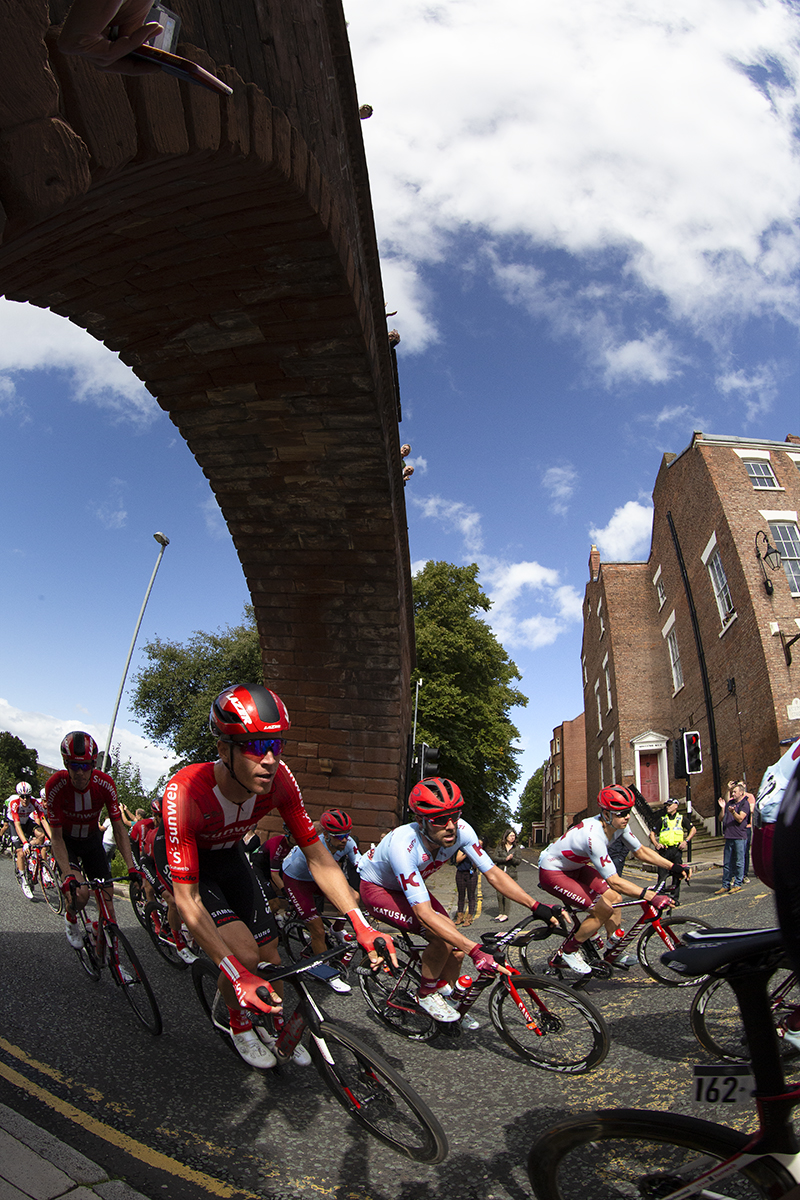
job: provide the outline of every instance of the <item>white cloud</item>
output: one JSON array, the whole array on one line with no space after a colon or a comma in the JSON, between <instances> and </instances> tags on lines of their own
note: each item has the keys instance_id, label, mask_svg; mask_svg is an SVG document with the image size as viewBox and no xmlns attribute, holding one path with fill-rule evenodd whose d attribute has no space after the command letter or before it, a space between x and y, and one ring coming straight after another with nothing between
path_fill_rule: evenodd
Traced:
<instances>
[{"instance_id":1,"label":"white cloud","mask_svg":"<svg viewBox=\"0 0 800 1200\"><path fill-rule=\"evenodd\" d=\"M0 727L20 738L28 747L37 750L39 763L61 769L60 743L65 734L77 728L89 733L95 738L102 754L108 734L108 725L87 723L83 719L56 717L37 712L29 712L18 709L0 697ZM139 769L145 788L152 788L161 776L166 773L175 760L140 736L117 725L114 732L113 745L120 744L123 761L130 758ZM81 706L75 705L78 712L86 712Z\"/></svg>"},{"instance_id":2,"label":"white cloud","mask_svg":"<svg viewBox=\"0 0 800 1200\"><path fill-rule=\"evenodd\" d=\"M559 289L565 310L579 302L572 279L575 262L599 281L594 305L615 332L608 364L613 374L656 381L672 377L677 365L663 332L619 336L616 290L622 280L630 293L663 300L665 314L713 342L729 337L731 319L770 315L800 322L798 201L800 174L795 125L800 74L800 11L780 0L581 0L555 5L542 0L457 0L408 0L400 21L394 8L369 0L345 0L360 100L372 102L376 113L363 127L378 228L389 278L402 272L403 284L387 288L387 297L403 296L397 325L412 350L437 336L433 303L412 281L422 265L444 260L462 232L512 266L521 266L531 248L563 251L566 258L551 260L541 284L553 317ZM592 322L583 321L573 335L592 338Z\"/></svg>"},{"instance_id":3,"label":"white cloud","mask_svg":"<svg viewBox=\"0 0 800 1200\"><path fill-rule=\"evenodd\" d=\"M91 509L104 527L110 530L123 528L127 520L127 512L124 506L123 493L127 486L124 481L113 477L109 482L109 498Z\"/></svg>"},{"instance_id":4,"label":"white cloud","mask_svg":"<svg viewBox=\"0 0 800 1200\"><path fill-rule=\"evenodd\" d=\"M611 385L623 379L633 382L664 383L673 378L677 372L676 364L677 354L663 330L606 349L604 355L606 366L606 382Z\"/></svg>"},{"instance_id":5,"label":"white cloud","mask_svg":"<svg viewBox=\"0 0 800 1200\"><path fill-rule=\"evenodd\" d=\"M457 532L463 537L466 555L473 559L482 550L483 538L481 527L481 515L461 502L446 500L439 496L421 497L411 494L411 501L421 512L424 517L436 520L447 530Z\"/></svg>"},{"instance_id":6,"label":"white cloud","mask_svg":"<svg viewBox=\"0 0 800 1200\"><path fill-rule=\"evenodd\" d=\"M777 393L777 370L771 365L764 364L749 373L741 369L728 371L716 378L716 386L723 395L737 395L745 400L745 414L747 420L753 420L771 409Z\"/></svg>"},{"instance_id":7,"label":"white cloud","mask_svg":"<svg viewBox=\"0 0 800 1200\"><path fill-rule=\"evenodd\" d=\"M653 508L635 501L630 501L616 509L605 528L590 527L589 534L592 542L597 545L602 557L610 561L640 561L646 559L649 550L652 531Z\"/></svg>"},{"instance_id":8,"label":"white cloud","mask_svg":"<svg viewBox=\"0 0 800 1200\"><path fill-rule=\"evenodd\" d=\"M16 376L31 370L63 370L70 374L73 399L80 402L89 402L114 414L116 418L141 426L149 425L160 413L159 407L141 382L116 354L75 324L45 309L0 298L0 412L8 411L7 404L14 402ZM16 409L23 403L17 398Z\"/></svg>"},{"instance_id":9,"label":"white cloud","mask_svg":"<svg viewBox=\"0 0 800 1200\"><path fill-rule=\"evenodd\" d=\"M199 505L203 516L207 532L213 540L226 540L230 535L223 515L214 495L212 494Z\"/></svg>"},{"instance_id":10,"label":"white cloud","mask_svg":"<svg viewBox=\"0 0 800 1200\"><path fill-rule=\"evenodd\" d=\"M566 515L569 507L568 502L574 493L578 472L571 464L550 466L542 478L542 486L551 496L550 510L559 515Z\"/></svg>"}]
</instances>

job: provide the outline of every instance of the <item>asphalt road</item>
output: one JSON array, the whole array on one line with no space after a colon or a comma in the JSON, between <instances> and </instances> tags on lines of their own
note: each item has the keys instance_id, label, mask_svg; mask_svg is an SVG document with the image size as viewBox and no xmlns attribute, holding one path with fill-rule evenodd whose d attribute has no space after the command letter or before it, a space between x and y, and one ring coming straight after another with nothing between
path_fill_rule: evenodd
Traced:
<instances>
[{"instance_id":1,"label":"asphalt road","mask_svg":"<svg viewBox=\"0 0 800 1200\"><path fill-rule=\"evenodd\" d=\"M356 987L350 997L339 997L322 987L321 998L328 1011L374 1045L413 1085L441 1120L450 1141L450 1157L438 1167L424 1167L399 1157L362 1133L330 1096L313 1067L260 1074L246 1069L212 1033L194 996L188 972L174 972L156 954L125 900L117 903L118 917L145 965L164 1017L164 1035L155 1039L139 1026L107 977L96 984L84 975L63 934L63 920L54 918L40 897L27 903L16 884L10 860L0 858L0 916L3 980L0 992L0 1099L151 1197L253 1196L268 1200L531 1200L523 1163L533 1137L566 1114L599 1106L650 1107L716 1117L691 1103L692 1064L710 1061L694 1040L687 1020L692 990L658 986L637 967L608 983L591 982L587 993L602 1010L611 1031L612 1047L604 1063L589 1074L565 1079L521 1062L493 1031L484 997L472 1012L483 1022L478 1032L419 1046L393 1035L370 1016ZM719 870L709 870L685 890L680 913L726 927L755 928L775 924L771 893L754 880L736 896L712 896L720 881ZM453 871L443 870L434 881L438 896L450 906L454 898ZM476 929L496 929L494 896L487 899ZM536 870L522 867L520 883L536 895ZM735 1123L748 1128L752 1116L744 1109Z\"/></svg>"}]
</instances>

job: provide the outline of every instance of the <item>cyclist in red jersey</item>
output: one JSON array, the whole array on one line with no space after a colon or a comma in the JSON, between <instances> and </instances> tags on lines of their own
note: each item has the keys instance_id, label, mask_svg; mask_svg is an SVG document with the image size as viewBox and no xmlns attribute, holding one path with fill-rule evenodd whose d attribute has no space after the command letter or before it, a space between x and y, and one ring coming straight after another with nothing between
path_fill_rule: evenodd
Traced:
<instances>
[{"instance_id":1,"label":"cyclist in red jersey","mask_svg":"<svg viewBox=\"0 0 800 1200\"><path fill-rule=\"evenodd\" d=\"M164 838L157 837L154 846L157 869L173 892L180 916L194 939L220 968L220 988L229 1008L230 1034L239 1053L250 1065L263 1069L276 1065L275 1057L254 1030L246 1009L272 1012L281 1026L280 996L273 996L275 1004L264 1003L257 993L265 981L252 973L261 961L278 964L277 928L265 895L240 840L269 810L276 809L305 853L316 884L340 912L350 918L358 940L376 964L380 959L373 946L380 934L368 924L358 906L358 899L326 847L322 844L304 807L299 787L281 758L291 721L281 698L262 685L229 685L211 705L209 724L217 739L218 761L187 766L170 779L163 798ZM306 1049L299 1045L295 1061L310 1062ZM388 950L395 958L391 939L386 938Z\"/></svg>"},{"instance_id":2,"label":"cyclist in red jersey","mask_svg":"<svg viewBox=\"0 0 800 1200\"><path fill-rule=\"evenodd\" d=\"M108 863L99 826L99 814L105 805L112 823L116 844L130 874L139 875L134 863L128 833L120 810L113 778L96 768L98 748L93 738L84 731L72 731L65 736L61 744L61 753L65 768L50 777L45 786L45 803L52 832L51 847L63 879L62 888L66 897L65 932L71 947L80 948L82 941L75 913L86 906L89 896L86 879L107 879ZM114 920L113 889L110 885L104 892ZM79 885L73 895L72 886L75 882Z\"/></svg>"}]
</instances>

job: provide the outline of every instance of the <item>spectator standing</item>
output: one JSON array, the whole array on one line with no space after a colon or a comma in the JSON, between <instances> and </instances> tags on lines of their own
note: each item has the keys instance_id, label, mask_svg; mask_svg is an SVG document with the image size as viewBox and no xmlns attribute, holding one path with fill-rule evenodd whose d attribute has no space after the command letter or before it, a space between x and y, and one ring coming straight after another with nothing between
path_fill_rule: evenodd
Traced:
<instances>
[{"instance_id":1,"label":"spectator standing","mask_svg":"<svg viewBox=\"0 0 800 1200\"><path fill-rule=\"evenodd\" d=\"M746 786L743 781L739 781L738 786L742 788L750 809L750 814L747 823L747 833L743 873L743 884L748 883L751 857L751 846L753 833L754 815L756 800L755 796L747 791Z\"/></svg>"},{"instance_id":2,"label":"spectator standing","mask_svg":"<svg viewBox=\"0 0 800 1200\"><path fill-rule=\"evenodd\" d=\"M734 783L726 800L721 800L724 843L723 871L722 886L715 895L741 891L744 874L744 860L747 837L747 826L750 820L750 809L743 784Z\"/></svg>"},{"instance_id":3,"label":"spectator standing","mask_svg":"<svg viewBox=\"0 0 800 1200\"><path fill-rule=\"evenodd\" d=\"M457 915L454 924L467 927L471 925L477 912L477 870L472 862L463 850L459 850L456 855Z\"/></svg>"},{"instance_id":4,"label":"spectator standing","mask_svg":"<svg viewBox=\"0 0 800 1200\"><path fill-rule=\"evenodd\" d=\"M522 860L518 852L516 831L507 827L498 846L489 851L489 856L497 867L509 876L516 884L517 878L517 870ZM493 920L500 922L508 921L509 898L495 888L498 899L499 913Z\"/></svg>"},{"instance_id":5,"label":"spectator standing","mask_svg":"<svg viewBox=\"0 0 800 1200\"><path fill-rule=\"evenodd\" d=\"M689 820L687 815L681 815L678 810L679 804L677 799L671 798L666 805L657 834L651 830L649 834L649 839L656 850L665 858L676 864L682 863L690 842L695 834L696 830ZM671 873L666 866L658 866L658 882L660 883ZM677 881L673 895L673 907L679 907L680 881Z\"/></svg>"}]
</instances>

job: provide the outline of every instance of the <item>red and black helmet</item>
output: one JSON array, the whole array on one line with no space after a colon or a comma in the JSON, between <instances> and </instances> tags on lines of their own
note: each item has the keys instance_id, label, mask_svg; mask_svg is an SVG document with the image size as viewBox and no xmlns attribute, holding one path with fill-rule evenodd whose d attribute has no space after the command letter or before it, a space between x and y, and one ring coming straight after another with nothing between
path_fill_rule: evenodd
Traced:
<instances>
[{"instance_id":1,"label":"red and black helmet","mask_svg":"<svg viewBox=\"0 0 800 1200\"><path fill-rule=\"evenodd\" d=\"M154 798L151 803L151 812L154 817L160 817L162 813L162 806L160 798Z\"/></svg>"},{"instance_id":2,"label":"red and black helmet","mask_svg":"<svg viewBox=\"0 0 800 1200\"><path fill-rule=\"evenodd\" d=\"M598 796L598 804L601 810L614 814L623 814L629 811L635 804L635 795L631 789L623 785L612 785L602 789Z\"/></svg>"},{"instance_id":3,"label":"red and black helmet","mask_svg":"<svg viewBox=\"0 0 800 1200\"><path fill-rule=\"evenodd\" d=\"M448 812L455 812L463 807L464 801L458 786L450 780L440 777L431 777L422 780L414 786L409 796L408 803L411 810L418 816L424 818L439 817Z\"/></svg>"},{"instance_id":4,"label":"red and black helmet","mask_svg":"<svg viewBox=\"0 0 800 1200\"><path fill-rule=\"evenodd\" d=\"M266 734L278 734L290 730L291 724L287 709L278 695L261 685L253 684L228 685L215 699L210 709L209 726L212 733L221 740L241 739Z\"/></svg>"},{"instance_id":5,"label":"red and black helmet","mask_svg":"<svg viewBox=\"0 0 800 1200\"><path fill-rule=\"evenodd\" d=\"M336 809L332 809L323 813L321 817L321 824L324 831L336 834L349 834L352 828L352 821L349 815L342 810Z\"/></svg>"},{"instance_id":6,"label":"red and black helmet","mask_svg":"<svg viewBox=\"0 0 800 1200\"><path fill-rule=\"evenodd\" d=\"M60 747L62 758L65 763L72 762L95 763L98 755L98 747L94 739L87 733L83 731L72 731L65 736Z\"/></svg>"}]
</instances>

